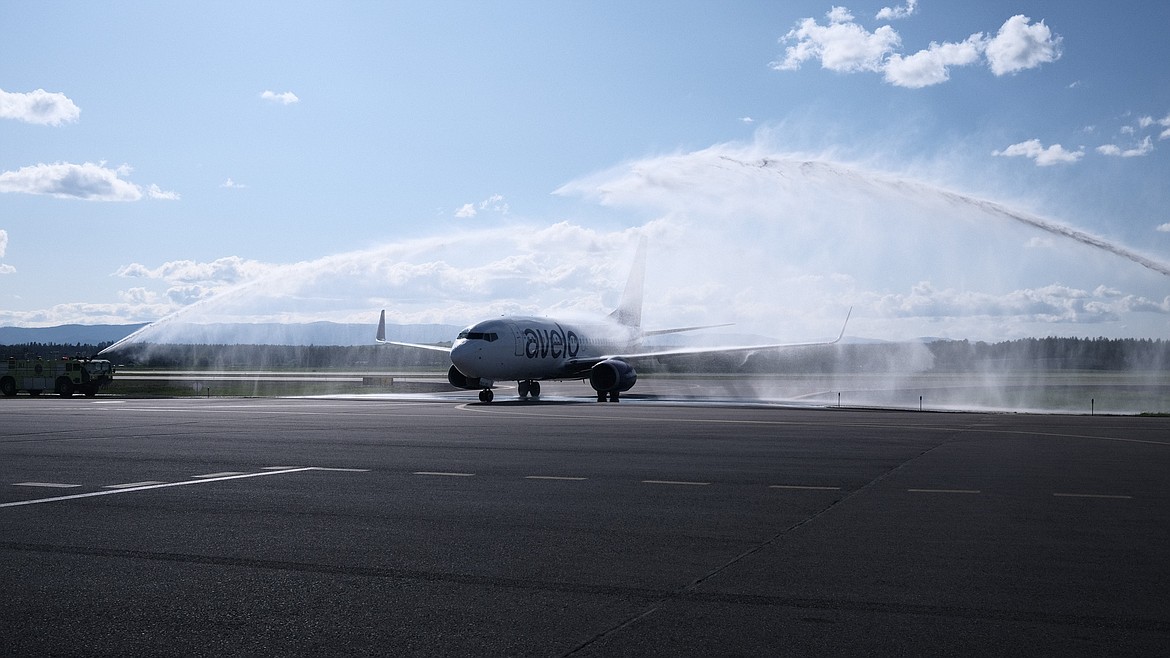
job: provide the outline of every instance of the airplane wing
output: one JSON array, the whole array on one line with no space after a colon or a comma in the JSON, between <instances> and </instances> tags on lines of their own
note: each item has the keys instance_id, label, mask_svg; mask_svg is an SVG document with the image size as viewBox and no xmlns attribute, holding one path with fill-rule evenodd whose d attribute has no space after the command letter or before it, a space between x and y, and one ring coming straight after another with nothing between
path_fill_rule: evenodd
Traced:
<instances>
[{"instance_id":1,"label":"airplane wing","mask_svg":"<svg viewBox=\"0 0 1170 658\"><path fill-rule=\"evenodd\" d=\"M851 306L838 336L833 340L817 342L781 343L740 346L712 347L698 347L680 348L621 354L615 354L589 360L599 362L609 359L618 359L628 361L653 358L657 359L678 356L693 356L715 354L747 353L767 350L834 345L843 338L852 310Z\"/></svg>"},{"instance_id":2,"label":"airplane wing","mask_svg":"<svg viewBox=\"0 0 1170 658\"><path fill-rule=\"evenodd\" d=\"M385 311L382 309L375 339L377 343L407 347L447 353L451 353L451 348L438 345L421 344L386 340L386 334Z\"/></svg>"},{"instance_id":3,"label":"airplane wing","mask_svg":"<svg viewBox=\"0 0 1170 658\"><path fill-rule=\"evenodd\" d=\"M673 334L700 330L705 329L718 328L731 326L735 323L724 323L720 324L698 326L666 329L647 331L643 332L642 336L653 336Z\"/></svg>"}]
</instances>

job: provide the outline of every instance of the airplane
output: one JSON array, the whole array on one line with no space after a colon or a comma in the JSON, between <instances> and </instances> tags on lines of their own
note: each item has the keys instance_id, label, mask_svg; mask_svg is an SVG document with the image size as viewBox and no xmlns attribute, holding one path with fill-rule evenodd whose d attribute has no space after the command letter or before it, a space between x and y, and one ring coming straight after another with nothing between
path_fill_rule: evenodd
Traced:
<instances>
[{"instance_id":1,"label":"airplane","mask_svg":"<svg viewBox=\"0 0 1170 658\"><path fill-rule=\"evenodd\" d=\"M570 322L544 317L506 316L475 323L460 332L450 347L386 340L385 310L381 311L376 337L376 343L445 352L450 355L449 382L458 389L480 390L479 399L485 404L494 401L493 387L497 381L517 381L520 400L539 398L541 380L588 380L597 395L597 402L619 402L621 393L629 391L638 380L634 362L688 355L743 353L754 351L836 344L842 339L852 308L837 338L822 342L772 344L743 346L644 350L641 342L647 337L729 326L724 324L646 331L641 330L642 297L646 258L646 238L641 238L633 265L618 307L607 316L590 323Z\"/></svg>"}]
</instances>

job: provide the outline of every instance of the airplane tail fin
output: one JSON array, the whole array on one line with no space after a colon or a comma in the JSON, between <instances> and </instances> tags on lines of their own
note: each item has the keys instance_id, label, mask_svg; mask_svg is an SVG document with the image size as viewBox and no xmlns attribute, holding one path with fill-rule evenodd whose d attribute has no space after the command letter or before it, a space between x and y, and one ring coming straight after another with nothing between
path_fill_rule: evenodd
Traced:
<instances>
[{"instance_id":1,"label":"airplane tail fin","mask_svg":"<svg viewBox=\"0 0 1170 658\"><path fill-rule=\"evenodd\" d=\"M379 343L383 343L386 342L386 329L385 310L382 310L381 312L375 340Z\"/></svg>"},{"instance_id":2,"label":"airplane tail fin","mask_svg":"<svg viewBox=\"0 0 1170 658\"><path fill-rule=\"evenodd\" d=\"M638 244L633 265L618 307L611 313L609 317L620 324L640 330L643 301L643 291L645 274L647 238L643 235Z\"/></svg>"}]
</instances>

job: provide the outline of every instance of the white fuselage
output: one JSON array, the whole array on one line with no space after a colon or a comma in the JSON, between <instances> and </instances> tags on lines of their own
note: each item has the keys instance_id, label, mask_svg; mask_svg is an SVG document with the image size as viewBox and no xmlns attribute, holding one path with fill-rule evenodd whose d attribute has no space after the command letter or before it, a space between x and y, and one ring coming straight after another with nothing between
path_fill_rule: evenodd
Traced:
<instances>
[{"instance_id":1,"label":"white fuselage","mask_svg":"<svg viewBox=\"0 0 1170 658\"><path fill-rule=\"evenodd\" d=\"M639 347L642 335L637 329L606 320L588 323L567 323L548 318L526 317L504 317L477 323L462 331L452 346L450 354L452 364L466 377L493 381L567 379L587 377L589 368L599 357L631 351Z\"/></svg>"}]
</instances>

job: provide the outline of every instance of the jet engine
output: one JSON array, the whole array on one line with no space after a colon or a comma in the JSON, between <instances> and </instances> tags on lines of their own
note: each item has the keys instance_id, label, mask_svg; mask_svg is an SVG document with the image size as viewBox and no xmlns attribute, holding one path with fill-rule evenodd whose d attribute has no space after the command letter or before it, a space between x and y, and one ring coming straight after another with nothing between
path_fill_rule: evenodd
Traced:
<instances>
[{"instance_id":1,"label":"jet engine","mask_svg":"<svg viewBox=\"0 0 1170 658\"><path fill-rule=\"evenodd\" d=\"M449 368L448 375L448 380L451 385L457 388L475 390L490 387L490 382L485 386L483 381L479 378L468 378L453 365Z\"/></svg>"},{"instance_id":2,"label":"jet engine","mask_svg":"<svg viewBox=\"0 0 1170 658\"><path fill-rule=\"evenodd\" d=\"M617 359L610 359L594 365L590 371L589 380L591 385L598 393L615 393L628 391L634 386L637 380L637 374L634 368L627 363Z\"/></svg>"}]
</instances>

